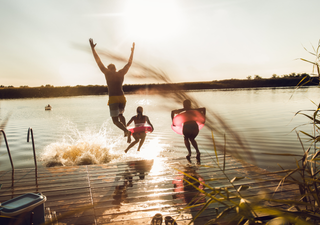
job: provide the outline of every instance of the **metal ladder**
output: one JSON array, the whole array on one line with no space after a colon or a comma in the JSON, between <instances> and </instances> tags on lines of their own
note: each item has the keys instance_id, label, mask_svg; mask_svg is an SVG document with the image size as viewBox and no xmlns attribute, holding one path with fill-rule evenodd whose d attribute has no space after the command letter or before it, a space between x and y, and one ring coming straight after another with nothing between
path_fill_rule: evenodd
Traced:
<instances>
[{"instance_id":1,"label":"metal ladder","mask_svg":"<svg viewBox=\"0 0 320 225\"><path fill-rule=\"evenodd\" d=\"M32 138L33 154L34 158L35 168L37 171L37 166L36 155L34 142L33 131L31 127L28 130L27 138L27 142L29 142L30 133ZM14 171L14 167L11 154L10 151L8 143L5 132L3 131L5 130L0 129L0 132L3 134L7 149L8 154L10 161L12 169L12 171Z\"/></svg>"}]
</instances>

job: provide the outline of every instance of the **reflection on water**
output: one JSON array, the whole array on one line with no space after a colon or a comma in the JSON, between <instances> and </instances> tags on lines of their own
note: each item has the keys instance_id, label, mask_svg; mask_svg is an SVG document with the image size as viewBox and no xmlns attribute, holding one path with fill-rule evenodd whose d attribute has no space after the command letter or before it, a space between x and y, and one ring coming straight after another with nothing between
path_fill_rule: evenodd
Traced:
<instances>
[{"instance_id":1,"label":"reflection on water","mask_svg":"<svg viewBox=\"0 0 320 225\"><path fill-rule=\"evenodd\" d=\"M151 159L160 158L165 160L177 157L185 157L187 153L182 137L172 131L170 113L172 109L181 107L181 105L171 101L167 98L158 95L138 94L127 95L128 102L124 116L130 118L136 111L136 106L141 105L156 129L148 135L140 153L133 150L124 155L127 144L122 132L117 130L112 123L107 104L107 96L84 96L65 98L2 100L1 105L1 119L11 113L5 129L15 168L34 167L32 145L26 139L28 128L32 127L34 133L35 147L38 159L42 160L44 166L93 164L97 163L120 162L141 159ZM208 91L188 92L193 98L199 100L199 104L206 107L222 118L224 122L240 135L250 151L248 151L256 160L257 165L268 170L280 170L278 163L285 168L295 167L295 156L290 157L275 155L281 153L285 154L302 155L303 151L295 133L291 132L293 128L306 122L304 117L293 117L296 112L303 109L314 109L313 104L310 100L317 102L316 96L319 96L320 89L316 87L310 87L297 90L286 88L276 88ZM203 156L214 154L210 129L206 125L200 132L197 138L200 151ZM6 149L1 136L0 155L0 170L7 170L11 168L7 155ZM219 133L214 133L218 151L223 152L224 139L223 134L227 132L219 129ZM45 111L43 107L49 103L53 106L52 111ZM226 141L231 143L231 139L226 133ZM230 154L235 149L227 149ZM247 153L236 150L243 155ZM40 161L37 166L42 166ZM308 127L304 131L309 132Z\"/></svg>"}]
</instances>

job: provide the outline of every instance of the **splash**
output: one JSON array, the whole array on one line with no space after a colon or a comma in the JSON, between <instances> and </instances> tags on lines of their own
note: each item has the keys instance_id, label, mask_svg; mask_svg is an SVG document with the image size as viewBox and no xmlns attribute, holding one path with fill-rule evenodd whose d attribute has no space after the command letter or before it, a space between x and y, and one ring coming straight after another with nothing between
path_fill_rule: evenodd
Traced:
<instances>
[{"instance_id":1,"label":"splash","mask_svg":"<svg viewBox=\"0 0 320 225\"><path fill-rule=\"evenodd\" d=\"M84 131L79 131L74 125L66 124L66 132L61 141L56 142L52 143L45 147L43 152L40 157L45 167L60 166L72 166L79 165L102 164L111 162L112 160L120 157L120 154L115 151L116 146L120 144L120 141L123 142L123 137L114 136L110 136L111 132L107 129L107 124L102 125L102 128L97 132L92 131L88 128Z\"/></svg>"}]
</instances>

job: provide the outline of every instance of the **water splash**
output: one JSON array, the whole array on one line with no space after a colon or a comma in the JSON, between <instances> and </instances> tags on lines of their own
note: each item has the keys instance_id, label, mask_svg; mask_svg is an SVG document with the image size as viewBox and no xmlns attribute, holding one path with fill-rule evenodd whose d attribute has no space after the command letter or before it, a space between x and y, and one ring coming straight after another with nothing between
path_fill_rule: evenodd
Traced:
<instances>
[{"instance_id":1,"label":"water splash","mask_svg":"<svg viewBox=\"0 0 320 225\"><path fill-rule=\"evenodd\" d=\"M112 132L111 132L108 124L104 123L98 132L94 131L94 128L87 128L83 131L78 130L76 126L70 122L65 125L65 134L61 141L54 142L45 147L43 152L40 157L44 165L48 167L57 166L71 166L78 165L101 164L107 163L112 161L112 160L120 157L120 152L115 150L117 146L121 146L121 142L123 142L123 136L111 136Z\"/></svg>"},{"instance_id":2,"label":"water splash","mask_svg":"<svg viewBox=\"0 0 320 225\"><path fill-rule=\"evenodd\" d=\"M147 135L146 140L142 147L140 152L137 151L138 143L127 154L123 153L127 146L126 139L121 132L115 132L116 129L110 121L105 122L98 131L93 127L86 127L84 131L79 130L76 125L69 121L67 121L62 129L64 134L60 141L57 141L46 146L40 156L40 159L45 167L64 166L89 165L92 164L103 164L117 162L123 162L131 160L135 160L154 159L159 157L166 158L166 149L171 147L167 144L161 143L160 138L154 137Z\"/></svg>"}]
</instances>

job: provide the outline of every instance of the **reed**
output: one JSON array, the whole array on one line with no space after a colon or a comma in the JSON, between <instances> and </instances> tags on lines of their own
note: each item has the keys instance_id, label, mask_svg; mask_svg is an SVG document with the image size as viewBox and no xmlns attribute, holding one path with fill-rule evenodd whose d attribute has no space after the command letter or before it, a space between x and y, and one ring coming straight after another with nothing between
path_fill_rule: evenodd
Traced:
<instances>
[{"instance_id":1,"label":"reed","mask_svg":"<svg viewBox=\"0 0 320 225\"><path fill-rule=\"evenodd\" d=\"M216 189L206 185L210 192L206 194L207 200L198 214L201 214L208 205L215 202L219 202L228 206L217 217L210 220L207 224L219 224L220 220L227 216L229 222L237 224L257 224L255 223L264 224L277 224L320 224L320 182L319 171L320 152L317 144L320 140L320 104L313 103L316 109L298 111L295 116L300 115L304 116L308 121L304 124L312 127L312 133L304 131L299 129L301 126L295 128L296 134L304 153L302 158L296 162L297 168L292 170L287 171L287 173L280 181L278 187L286 183L294 184L298 187L300 195L294 200L288 200L276 199L272 196L261 195L251 202L241 197L241 192L240 188L234 192L232 196L230 191ZM316 60L312 61L301 58L305 62L311 63L319 78L320 76L319 66L320 60L320 40L316 48L313 47L314 52L307 51L314 56ZM288 210L281 210L273 208L263 207L263 202L274 202L289 205ZM271 221L265 221L256 215L257 212L266 214L271 216ZM297 88L311 81L303 78ZM231 185L239 178L236 177L229 181ZM237 211L232 218L230 215L231 211ZM300 136L302 133L307 139L302 140ZM199 215L197 215L189 224L193 223ZM194 188L198 189L196 186L190 183ZM184 210L190 209L188 205ZM304 143L308 143L307 149ZM219 198L215 195L218 194Z\"/></svg>"},{"instance_id":2,"label":"reed","mask_svg":"<svg viewBox=\"0 0 320 225\"><path fill-rule=\"evenodd\" d=\"M320 140L320 104L313 103L316 109L298 111L294 116L303 115L308 121L304 124L294 129L297 133L297 137L304 153L301 159L296 162L297 168L292 170L287 171L287 173L280 181L278 187L286 183L294 184L299 190L300 195L294 200L288 200L276 199L272 196L267 196L262 194L253 201L249 201L242 198L240 188L235 192L231 192L227 190L222 190L206 185L209 191L206 195L207 200L203 207L195 217L189 224L193 223L197 217L201 214L208 205L215 202L219 202L227 206L217 217L210 220L206 224L219 224L220 220L227 216L230 223L241 224L272 224L300 224L320 224L320 180L319 171L320 152L317 144ZM314 61L308 60L301 58L305 62L311 63L319 78L320 76L319 64L320 62L320 40L317 47L313 47L313 52L308 51L311 55L315 57ZM273 208L263 207L263 202L274 202L289 205L288 210L281 210ZM266 214L271 216L270 221L266 221L257 216L257 212ZM312 133L298 129L304 125L312 126ZM298 85L297 88L311 81L305 80L305 76ZM236 177L229 181L231 185L239 178ZM235 211L234 216L230 217L231 211ZM308 138L302 140L301 134ZM223 172L223 167L221 169L218 161L217 165ZM191 206L187 206L184 210L188 210ZM190 183L194 188L199 189L191 183ZM304 143L308 144L306 149ZM197 190L202 192L204 190ZM216 197L218 193L219 198Z\"/></svg>"}]
</instances>

